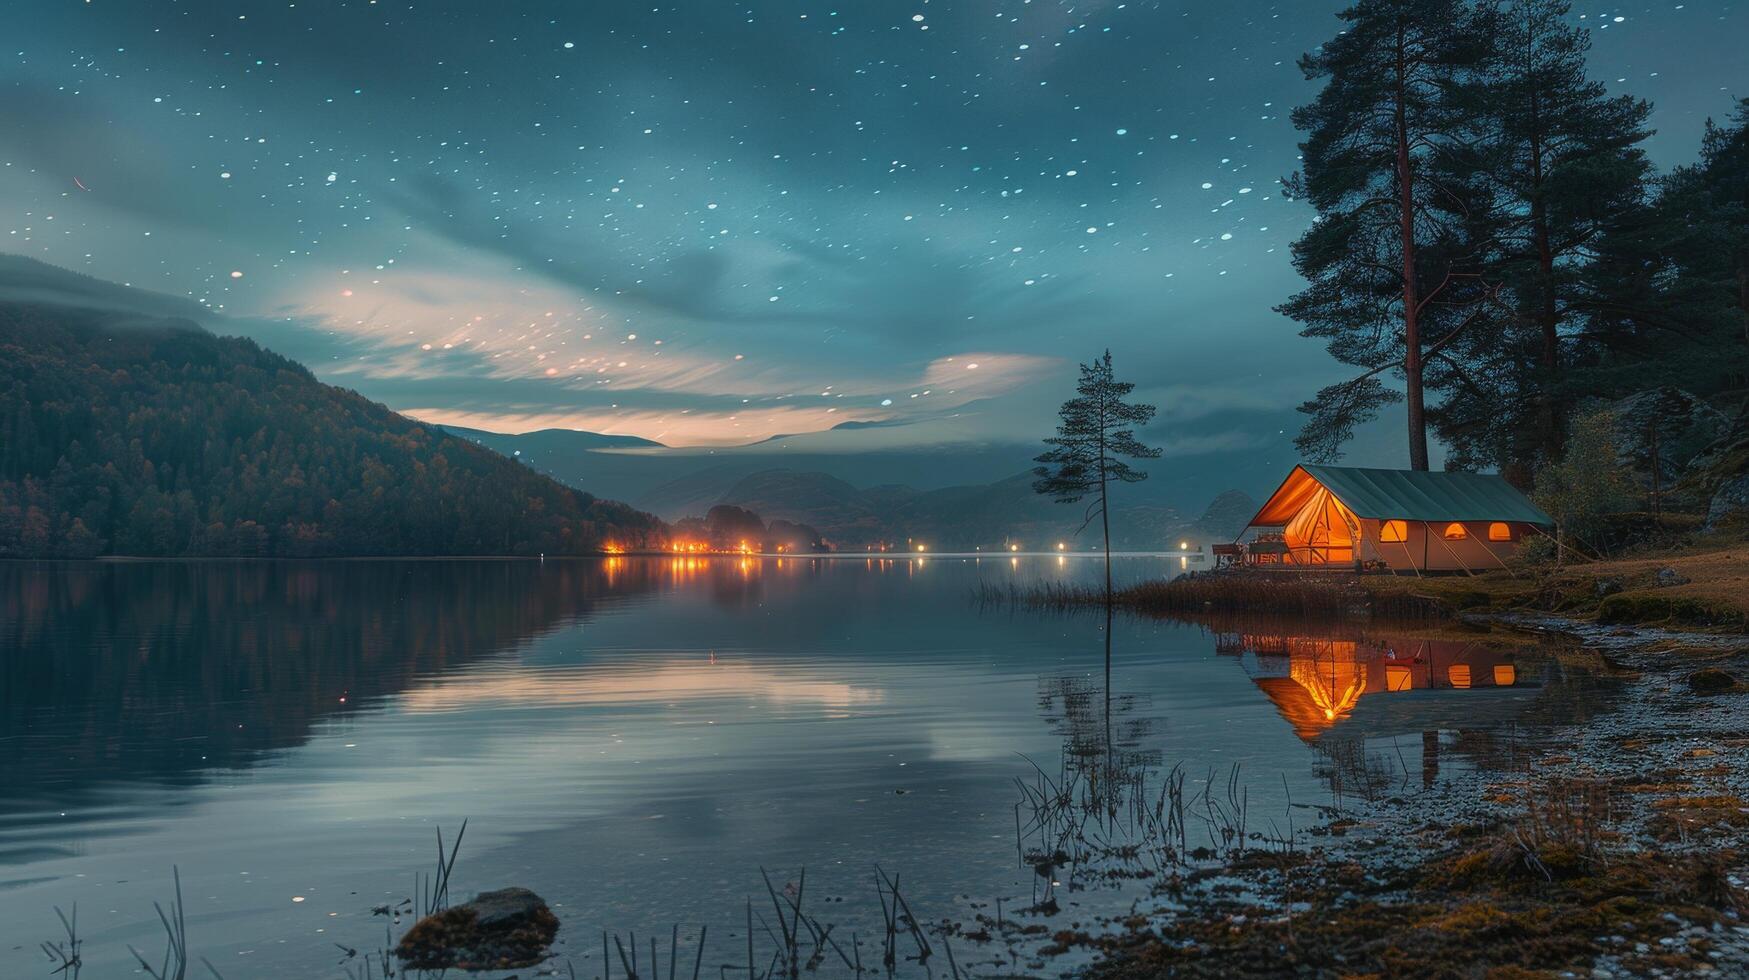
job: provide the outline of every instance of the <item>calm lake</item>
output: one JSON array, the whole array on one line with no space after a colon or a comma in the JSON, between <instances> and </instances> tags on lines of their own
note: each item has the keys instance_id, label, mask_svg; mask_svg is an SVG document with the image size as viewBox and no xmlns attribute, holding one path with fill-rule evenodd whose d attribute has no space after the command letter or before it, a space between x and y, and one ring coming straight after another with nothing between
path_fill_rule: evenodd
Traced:
<instances>
[{"instance_id":1,"label":"calm lake","mask_svg":"<svg viewBox=\"0 0 1749 980\"><path fill-rule=\"evenodd\" d=\"M1108 682L1104 615L1033 612L976 602L979 584L1098 578L1095 559L1045 556L1008 559L627 558L561 561L0 563L0 977L47 974L39 942L60 937L54 907L77 908L88 978L131 972L130 943L155 962L164 945L152 903L172 898L171 867L179 868L191 947L231 979L344 977L344 947L377 950L389 921L371 910L414 893L414 874L432 870L436 837L468 822L453 891L525 885L549 900L564 923L559 949L583 976L600 976L602 929L653 935L710 926L705 965L744 962L743 899L769 904L759 870L789 883L806 867L809 904L845 934L880 929L873 866L898 874L919 919L970 921L980 903L1030 904L1040 882L1016 857L1016 783L1102 753L1144 773L1185 766L1188 793L1239 768L1253 829L1286 828L1290 803L1329 805L1358 793L1407 793L1472 766L1510 766L1520 737L1607 708L1610 690L1574 660L1379 630L1359 634L1277 622L1204 627L1119 616L1112 631ZM1114 907L1135 897L1101 886L1059 894L1066 909ZM1120 559L1119 581L1178 574L1177 559Z\"/></svg>"}]
</instances>

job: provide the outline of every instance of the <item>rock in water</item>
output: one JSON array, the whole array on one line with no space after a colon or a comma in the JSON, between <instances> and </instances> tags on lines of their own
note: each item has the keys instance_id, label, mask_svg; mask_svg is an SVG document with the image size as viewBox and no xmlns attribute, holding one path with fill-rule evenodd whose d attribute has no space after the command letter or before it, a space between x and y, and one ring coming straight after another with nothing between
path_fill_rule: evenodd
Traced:
<instances>
[{"instance_id":1,"label":"rock in water","mask_svg":"<svg viewBox=\"0 0 1749 980\"><path fill-rule=\"evenodd\" d=\"M1715 693L1736 690L1739 682L1731 674L1716 668L1705 668L1688 675L1688 686L1697 693Z\"/></svg>"},{"instance_id":2,"label":"rock in water","mask_svg":"<svg viewBox=\"0 0 1749 980\"><path fill-rule=\"evenodd\" d=\"M430 915L416 922L397 945L396 954L408 968L423 970L459 969L464 970L506 969L533 966L544 959L558 929L559 922L540 897L528 889L514 887L478 894L473 901Z\"/></svg>"}]
</instances>

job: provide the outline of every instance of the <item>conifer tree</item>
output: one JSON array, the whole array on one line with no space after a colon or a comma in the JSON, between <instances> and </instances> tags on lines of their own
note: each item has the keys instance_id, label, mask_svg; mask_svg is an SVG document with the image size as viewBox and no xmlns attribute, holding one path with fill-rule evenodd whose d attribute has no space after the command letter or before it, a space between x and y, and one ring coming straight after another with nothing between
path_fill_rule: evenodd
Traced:
<instances>
[{"instance_id":1,"label":"conifer tree","mask_svg":"<svg viewBox=\"0 0 1749 980\"><path fill-rule=\"evenodd\" d=\"M1356 378L1325 388L1300 410L1310 416L1296 444L1314 459L1335 459L1356 425L1373 417L1386 403L1406 399L1408 457L1412 469L1428 469L1425 364L1473 322L1476 306L1490 295L1479 275L1480 251L1474 238L1477 187L1457 164L1471 125L1464 115L1473 103L1455 96L1486 50L1473 11L1460 0L1360 0L1340 14L1345 30L1300 62L1307 77L1326 81L1317 98L1293 112L1294 125L1305 133L1301 170L1283 182L1290 196L1311 202L1319 218L1293 246L1294 263L1310 285L1279 309L1304 325L1303 336L1324 338L1335 359L1366 370ZM1400 374L1405 389L1400 394L1378 380L1386 371Z\"/></svg>"},{"instance_id":2,"label":"conifer tree","mask_svg":"<svg viewBox=\"0 0 1749 980\"><path fill-rule=\"evenodd\" d=\"M1708 123L1698 163L1679 168L1658 182L1656 198L1606 235L1579 279L1586 332L1582 374L1575 380L1583 393L1617 396L1659 385L1676 385L1702 395L1741 390L1749 381L1749 102L1739 102L1731 124Z\"/></svg>"},{"instance_id":3,"label":"conifer tree","mask_svg":"<svg viewBox=\"0 0 1749 980\"><path fill-rule=\"evenodd\" d=\"M1729 280L1734 287L1734 298L1743 342L1749 346L1749 97L1738 101L1730 124L1721 127L1709 120L1703 141L1699 175L1716 222L1720 224L1721 258L1727 263Z\"/></svg>"},{"instance_id":4,"label":"conifer tree","mask_svg":"<svg viewBox=\"0 0 1749 980\"><path fill-rule=\"evenodd\" d=\"M1159 457L1161 450L1143 445L1134 435L1134 428L1146 425L1156 413L1154 406L1125 403L1135 384L1115 380L1110 349L1091 363L1081 365L1076 397L1062 404L1057 435L1044 441L1053 448L1037 457L1035 492L1065 503L1074 503L1092 495L1083 528L1096 516L1101 520L1105 567L1105 594L1108 607L1112 600L1109 512L1109 486L1113 481L1128 483L1144 481L1148 473L1131 468L1123 458L1142 459Z\"/></svg>"},{"instance_id":5,"label":"conifer tree","mask_svg":"<svg viewBox=\"0 0 1749 980\"><path fill-rule=\"evenodd\" d=\"M1486 180L1493 206L1491 279L1502 284L1511 306L1487 341L1493 375L1512 374L1527 388L1480 410L1520 436L1494 454L1478 454L1477 463L1500 465L1507 473L1528 476L1539 462L1559 458L1568 401L1563 345L1574 329L1577 273L1609 232L1631 218L1644 201L1650 165L1639 145L1648 135L1649 104L1631 96L1610 96L1605 86L1586 75L1590 31L1573 23L1569 0L1512 0L1487 12L1489 53L1480 70L1480 83L1464 91L1480 99L1469 116L1480 128L1474 164ZM1536 365L1533 371L1514 370L1527 362ZM1453 432L1447 442L1461 443L1461 433Z\"/></svg>"}]
</instances>

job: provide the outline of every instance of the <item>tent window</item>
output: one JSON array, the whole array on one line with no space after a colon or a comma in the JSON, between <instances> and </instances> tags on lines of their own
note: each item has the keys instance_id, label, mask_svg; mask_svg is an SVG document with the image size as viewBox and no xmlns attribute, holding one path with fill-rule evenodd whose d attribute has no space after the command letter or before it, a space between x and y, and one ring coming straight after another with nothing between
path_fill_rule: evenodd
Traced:
<instances>
[{"instance_id":1,"label":"tent window","mask_svg":"<svg viewBox=\"0 0 1749 980\"><path fill-rule=\"evenodd\" d=\"M1414 689L1411 669L1405 665L1393 665L1385 666L1386 684L1387 692L1400 692Z\"/></svg>"},{"instance_id":2,"label":"tent window","mask_svg":"<svg viewBox=\"0 0 1749 980\"><path fill-rule=\"evenodd\" d=\"M1511 528L1507 523L1499 522L1490 523L1488 534L1488 540L1498 542L1508 542L1512 540Z\"/></svg>"},{"instance_id":3,"label":"tent window","mask_svg":"<svg viewBox=\"0 0 1749 980\"><path fill-rule=\"evenodd\" d=\"M1468 533L1463 524L1455 522L1447 525L1443 532L1443 537L1447 540L1463 540L1469 537Z\"/></svg>"},{"instance_id":4,"label":"tent window","mask_svg":"<svg viewBox=\"0 0 1749 980\"><path fill-rule=\"evenodd\" d=\"M1407 523L1403 520L1386 520L1380 526L1380 541L1387 543L1398 543L1405 542L1407 538Z\"/></svg>"}]
</instances>

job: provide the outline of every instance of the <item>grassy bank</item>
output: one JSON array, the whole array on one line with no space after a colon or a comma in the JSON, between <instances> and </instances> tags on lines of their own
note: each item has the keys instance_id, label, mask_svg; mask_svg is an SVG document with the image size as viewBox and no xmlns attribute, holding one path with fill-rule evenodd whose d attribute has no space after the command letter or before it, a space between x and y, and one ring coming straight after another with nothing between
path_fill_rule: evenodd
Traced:
<instances>
[{"instance_id":1,"label":"grassy bank","mask_svg":"<svg viewBox=\"0 0 1749 980\"><path fill-rule=\"evenodd\" d=\"M1393 596L1410 593L1434 599L1452 613L1468 611L1531 611L1594 619L1603 624L1655 624L1675 628L1749 628L1749 544L1738 542L1730 545L1624 558L1529 566L1511 570L1498 570L1472 576L1443 576L1406 580L1400 577L1358 576L1359 586L1389 603Z\"/></svg>"},{"instance_id":2,"label":"grassy bank","mask_svg":"<svg viewBox=\"0 0 1749 980\"><path fill-rule=\"evenodd\" d=\"M1113 600L1119 609L1162 616L1235 615L1295 616L1321 620L1369 617L1411 623L1430 623L1475 613L1544 613L1614 625L1656 625L1671 629L1749 630L1749 542L1616 559L1537 564L1470 575L1413 576L1376 574L1273 572L1244 569L1193 574L1169 580L1146 582L1119 590ZM1028 588L986 586L976 596L982 602L1062 610L1103 605L1105 597L1097 587L1047 583Z\"/></svg>"},{"instance_id":3,"label":"grassy bank","mask_svg":"<svg viewBox=\"0 0 1749 980\"><path fill-rule=\"evenodd\" d=\"M1656 861L1605 860L1586 856L1578 843L1555 839L1527 841L1521 826L1454 828L1448 840L1415 841L1438 856L1407 869L1355 861L1322 861L1315 855L1274 855L1258 859L1261 875L1291 891L1298 904L1291 915L1238 904L1177 919L1167 928L1138 929L1097 943L1107 957L1089 971L1091 980L1127 980L1165 976L1202 977L1363 976L1522 978L1585 975L1697 975L1720 970L1711 956L1737 925L1742 894L1729 877L1738 853L1656 855ZM1584 833L1577 821L1562 833Z\"/></svg>"}]
</instances>

